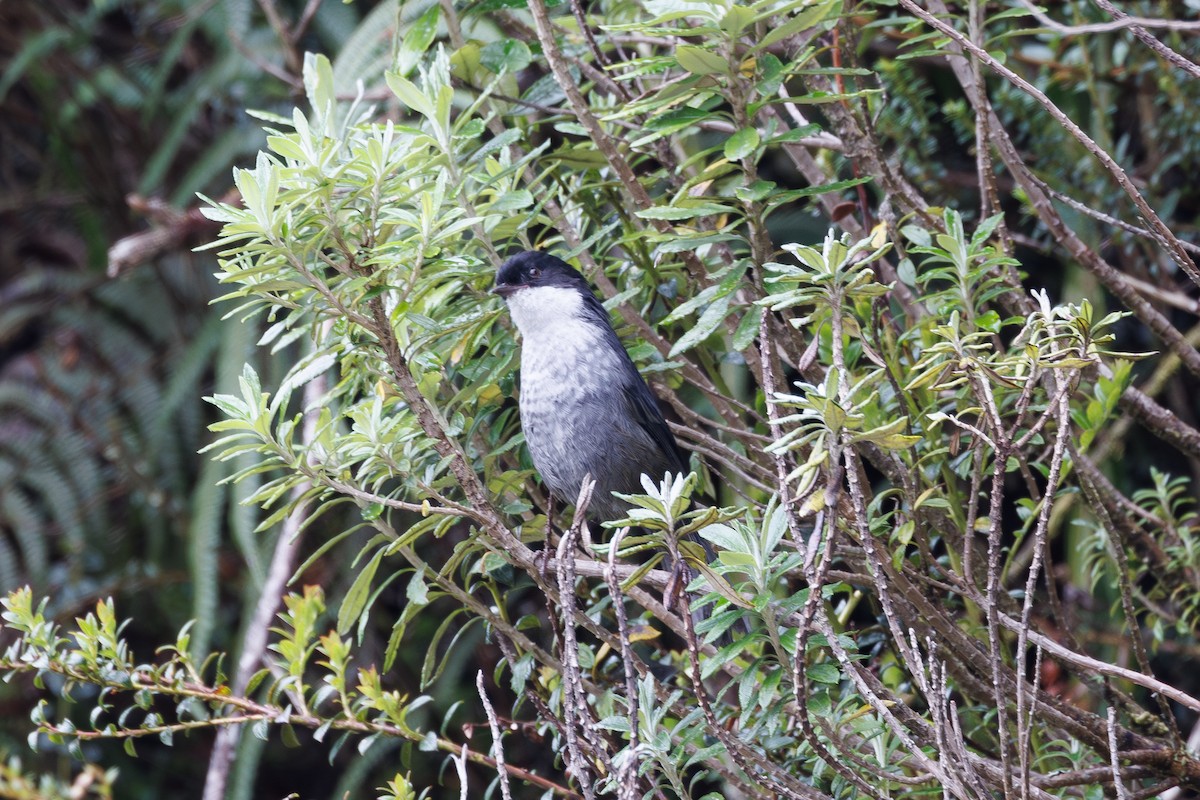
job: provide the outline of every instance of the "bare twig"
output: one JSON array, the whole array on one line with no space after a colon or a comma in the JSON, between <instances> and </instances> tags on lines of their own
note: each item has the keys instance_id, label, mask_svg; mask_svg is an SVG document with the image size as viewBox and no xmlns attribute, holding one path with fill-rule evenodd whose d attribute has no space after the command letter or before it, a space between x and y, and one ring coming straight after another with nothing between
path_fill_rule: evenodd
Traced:
<instances>
[{"instance_id":1,"label":"bare twig","mask_svg":"<svg viewBox=\"0 0 1200 800\"><path fill-rule=\"evenodd\" d=\"M981 188L981 198L980 219L987 219L1001 209L1000 199L990 149L989 115L990 105L987 98L986 83L983 79L981 62L976 58L972 58L971 65L975 80L974 84L977 95L974 107L976 126L976 154L978 181ZM971 0L969 8L969 28L971 41L977 44L985 43L985 10L983 0ZM1012 254L1012 241L1002 216L997 229L1006 252Z\"/></svg>"},{"instance_id":2,"label":"bare twig","mask_svg":"<svg viewBox=\"0 0 1200 800\"><path fill-rule=\"evenodd\" d=\"M466 766L469 749L464 744L458 757L453 759L460 782L460 800L468 800L469 790L468 776Z\"/></svg>"},{"instance_id":3,"label":"bare twig","mask_svg":"<svg viewBox=\"0 0 1200 800\"><path fill-rule=\"evenodd\" d=\"M1040 24L1057 33L1068 35L1080 35L1120 31L1131 27L1153 28L1189 32L1200 32L1200 22L1196 21L1161 19L1128 16L1123 14L1112 22L1070 25L1058 22L1044 13L1041 9L1030 0L1017 0Z\"/></svg>"},{"instance_id":4,"label":"bare twig","mask_svg":"<svg viewBox=\"0 0 1200 800\"><path fill-rule=\"evenodd\" d=\"M1169 227L1162 221L1115 159L1099 146L1040 90L997 60L954 28L921 7L913 0L899 0L900 4L934 28L955 41L958 46L988 66L991 70L1023 91L1036 101L1091 154L1104 166L1134 203L1156 237L1171 255L1173 259L1193 281L1200 285L1200 270Z\"/></svg>"},{"instance_id":5,"label":"bare twig","mask_svg":"<svg viewBox=\"0 0 1200 800\"><path fill-rule=\"evenodd\" d=\"M575 583L573 550L580 534L580 528L586 524L585 515L596 482L588 475L583 481L576 504L573 524L561 538L558 550L558 577L559 603L562 613L562 624L563 708L566 736L568 770L588 800L594 800L595 795L591 772L578 740L584 724L581 717L589 713L583 690L575 628Z\"/></svg>"},{"instance_id":6,"label":"bare twig","mask_svg":"<svg viewBox=\"0 0 1200 800\"><path fill-rule=\"evenodd\" d=\"M1059 644L1051 638L1029 629L1027 633L1029 641L1043 648L1051 656L1095 674L1125 680L1154 692L1161 693L1164 697L1196 712L1200 712L1200 700L1174 687L1148 675L1075 652ZM1022 626L1021 621L999 613L998 618L1001 625L1014 632L1020 632Z\"/></svg>"},{"instance_id":7,"label":"bare twig","mask_svg":"<svg viewBox=\"0 0 1200 800\"><path fill-rule=\"evenodd\" d=\"M1117 8L1108 0L1092 0L1098 7L1114 18L1115 22L1127 25L1131 34L1165 60L1194 77L1200 77L1200 66L1185 57L1150 34L1146 23L1167 22L1169 21L1143 20L1131 17ZM1190 30L1200 30L1200 23L1193 22L1190 26ZM1164 24L1157 27L1169 27Z\"/></svg>"},{"instance_id":8,"label":"bare twig","mask_svg":"<svg viewBox=\"0 0 1200 800\"><path fill-rule=\"evenodd\" d=\"M493 740L493 752L503 800L512 800L507 768L504 758L502 739L502 730L498 718L485 690L483 670L478 670L476 678L476 685L477 691L485 710ZM465 792L465 779L463 784Z\"/></svg>"},{"instance_id":9,"label":"bare twig","mask_svg":"<svg viewBox=\"0 0 1200 800\"><path fill-rule=\"evenodd\" d=\"M1124 221L1089 206L1046 184L1034 176L1045 192L1074 210L1092 218L1134 234L1153 239L1153 234L1147 229ZM1200 246L1187 241L1181 240L1181 245L1192 254L1200 255ZM1024 243L1034 247L1039 247L1030 239L1026 239Z\"/></svg>"},{"instance_id":10,"label":"bare twig","mask_svg":"<svg viewBox=\"0 0 1200 800\"><path fill-rule=\"evenodd\" d=\"M109 278L116 278L136 267L151 261L164 253L182 249L188 246L188 242L199 235L214 232L220 228L217 224L203 216L198 207L181 211L173 208L159 198L146 198L133 193L125 199L130 209L149 218L153 226L149 230L131 234L120 239L109 247L107 273ZM222 197L220 203L237 203L238 195L235 189Z\"/></svg>"},{"instance_id":11,"label":"bare twig","mask_svg":"<svg viewBox=\"0 0 1200 800\"><path fill-rule=\"evenodd\" d=\"M1033 534L1033 560L1028 571L1016 655L1014 661L1020 671L1024 665L1030 619L1038 578L1042 564L1041 560L1046 548L1046 534L1061 475L1062 466L1071 430L1068 395L1061 391L1055 403L1058 430L1051 459L1050 470ZM1027 792L1031 769L1031 752L1030 747L1034 704L1027 694L1025 680L1019 680L1017 697L1018 753L1021 762L1022 792ZM1061 381L1064 385L1069 383L1069 378Z\"/></svg>"},{"instance_id":12,"label":"bare twig","mask_svg":"<svg viewBox=\"0 0 1200 800\"><path fill-rule=\"evenodd\" d=\"M629 533L629 527L624 527L617 531L609 545L608 567L604 575L609 589L617 622L625 684L629 738L626 759L621 763L617 779L618 800L636 800L640 795L638 789L638 753L640 725L637 677L629 634L625 603L616 571L616 555L623 539Z\"/></svg>"},{"instance_id":13,"label":"bare twig","mask_svg":"<svg viewBox=\"0 0 1200 800\"><path fill-rule=\"evenodd\" d=\"M283 48L285 59L289 69L293 75L299 75L302 69L302 63L301 58L295 47L295 41L275 3L275 0L258 0L259 5L280 42Z\"/></svg>"},{"instance_id":14,"label":"bare twig","mask_svg":"<svg viewBox=\"0 0 1200 800\"><path fill-rule=\"evenodd\" d=\"M1117 709L1111 705L1107 709L1109 752L1114 786L1118 800L1129 800L1129 794L1122 777L1121 770L1117 730Z\"/></svg>"}]
</instances>

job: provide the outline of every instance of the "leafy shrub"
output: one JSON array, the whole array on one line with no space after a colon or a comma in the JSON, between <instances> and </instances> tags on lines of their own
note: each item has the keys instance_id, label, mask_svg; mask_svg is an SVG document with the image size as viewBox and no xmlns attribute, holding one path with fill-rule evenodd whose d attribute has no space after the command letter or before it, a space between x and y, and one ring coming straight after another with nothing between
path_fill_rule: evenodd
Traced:
<instances>
[{"instance_id":1,"label":"leafy shrub","mask_svg":"<svg viewBox=\"0 0 1200 800\"><path fill-rule=\"evenodd\" d=\"M1200 712L1189 675L1155 676L1156 648L1195 648L1194 514L1182 479L1159 473L1130 494L1101 467L1125 433L1113 423L1122 411L1192 460L1200 456L1200 433L1134 386L1136 362L1152 355L1117 340L1128 316L1148 327L1194 376L1200 358L1185 335L1073 229L1009 137L1011 106L993 112L977 91L986 73L1007 79L1040 104L1056 137L1074 130L1047 96L981 49L981 7L965 34L909 0L901 20L891 4L651 2L612 10L597 33L533 0L525 13L483 4L456 18L445 5L418 11L396 45L383 96L372 73L351 101L339 99L337 70L321 55L304 60L305 107L286 117L267 114L267 150L234 177L241 202L208 202L231 316L265 318L264 345L309 348L271 392L248 366L235 394L215 394L214 457L241 465L231 480L258 480L248 501L267 510L260 527L302 529L330 510L349 505L358 517L318 546L299 573L348 539L359 545L353 576L338 598L310 585L288 596L264 669L242 681L192 646L186 630L151 663L133 657L109 602L65 632L22 590L6 601L7 669L101 688L86 726L42 702L33 719L53 743L173 736L197 728L240 725L291 741L306 727L335 754L349 740L364 754L390 740L405 741L404 765L379 796L414 797L419 752L447 752L463 788L495 778L503 795L880 797L906 793L968 797L1170 790L1200 774L1178 725ZM695 453L693 476L649 477L630 517L597 531L552 514L522 448L513 398L518 342L489 287L494 269L513 246L551 249L583 266L627 329L635 361L679 419L674 430ZM967 104L952 120L978 135L981 214L931 203L889 152L876 131L931 124L929 115L888 112L883 79L906 69L858 66L849 39L879 35L906 39L910 58L949 59ZM492 669L467 669L493 743L486 757L445 730L454 708L427 715L447 664L478 625L498 655ZM1100 297L1055 305L1014 255L1022 225L1068 253L1129 308L1107 312ZM1196 276L1186 248L1113 159L1085 135L1060 141L1094 156L1143 219L1165 276ZM663 601L662 552L679 550L701 573L677 608ZM1002 208L992 157L1002 162L1036 224ZM405 652L425 653L416 692L388 682ZM843 228L815 236L798 222L815 201ZM990 35L1023 38L1022 10L988 19ZM1098 601L1115 609L1082 623L1079 596L1093 576ZM694 530L718 548L711 565L679 537ZM492 26L533 37L483 43ZM550 741L550 758L521 745L521 737ZM404 591L395 619L387 616L392 584ZM695 624L687 606L708 605L706 622ZM492 697L510 700L503 724Z\"/></svg>"}]
</instances>

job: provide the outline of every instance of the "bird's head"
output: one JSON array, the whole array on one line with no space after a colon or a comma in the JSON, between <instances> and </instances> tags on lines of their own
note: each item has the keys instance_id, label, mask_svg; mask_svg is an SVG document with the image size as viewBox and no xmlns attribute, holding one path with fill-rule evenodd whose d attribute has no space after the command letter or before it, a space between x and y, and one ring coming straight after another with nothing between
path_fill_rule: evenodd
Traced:
<instances>
[{"instance_id":1,"label":"bird's head","mask_svg":"<svg viewBox=\"0 0 1200 800\"><path fill-rule=\"evenodd\" d=\"M569 289L586 292L590 291L586 281L578 271L562 260L550 254L524 251L510 257L498 269L492 292L506 299L516 294L545 288ZM548 293L534 291L535 294L544 295Z\"/></svg>"},{"instance_id":2,"label":"bird's head","mask_svg":"<svg viewBox=\"0 0 1200 800\"><path fill-rule=\"evenodd\" d=\"M498 269L492 292L505 299L516 326L527 336L541 328L572 320L594 322L600 306L582 274L561 259L549 254L525 251L511 256ZM606 319L601 310L599 319Z\"/></svg>"}]
</instances>

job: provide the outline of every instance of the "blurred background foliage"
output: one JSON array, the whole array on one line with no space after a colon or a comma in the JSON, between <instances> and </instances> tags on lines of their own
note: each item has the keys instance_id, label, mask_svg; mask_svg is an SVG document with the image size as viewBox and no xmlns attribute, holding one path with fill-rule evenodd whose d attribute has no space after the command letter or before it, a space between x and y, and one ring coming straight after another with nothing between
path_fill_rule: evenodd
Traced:
<instances>
[{"instance_id":1,"label":"blurred background foliage","mask_svg":"<svg viewBox=\"0 0 1200 800\"><path fill-rule=\"evenodd\" d=\"M6 2L0 5L0 271L0 593L29 583L55 618L70 619L108 595L136 622L133 645L148 653L193 618L193 650L236 652L264 579L277 530L255 533L263 512L239 504L261 484L218 482L253 462L200 457L216 414L200 397L235 390L244 364L253 363L265 386L278 386L303 351L297 342L256 349L261 320L221 320L216 258L190 249L215 237L218 228L194 212L197 191L219 199L231 191L230 167L249 164L267 140L251 109L287 116L302 99L303 52L329 53L337 98L389 101L383 73L406 55L402 40L428 25L430 3L362 2ZM1068 37L1047 30L1011 40L1008 63L1037 85L1123 165L1173 232L1194 241L1200 200L1200 83L1166 67L1126 31ZM871 71L860 87L887 91L873 121L888 154L925 196L979 222L974 122L967 102L939 59L911 55L915 29L893 19L885 27L848 9L861 37L847 51ZM393 774L399 743L384 743L360 757L348 747L332 756L305 737L299 751L245 736L230 797L273 796L303 786L305 796L351 796ZM1037 174L1087 207L1125 218L1126 198L1061 128L1007 83L989 83L996 112ZM72 783L100 796L113 776L79 769L65 750L28 751L29 684L0 684L0 753L22 758L0 770L0 797L64 797ZM1195 325L1195 295L1152 242L1067 207L1072 226L1132 278L1181 331ZM1001 173L998 189L1019 260L1031 283L1067 300L1092 298L1100 313L1120 307L1090 273L1064 258L1011 181ZM138 761L124 760L119 745L88 744L88 759L120 766L117 797L197 795L212 740L208 734L176 739L172 748L142 745ZM1189 521L1188 489L1165 475L1200 477L1200 463L1132 427L1106 442L1110 477L1126 493L1153 484L1138 501L1176 507L1175 516ZM522 3L489 0L458 4L469 45L452 63L467 103L482 46L509 38L534 42L528 28L488 13ZM449 652L427 718L446 719L455 702L472 695L475 670L490 672L500 658L474 625ZM1058 547L1060 576L1081 609L1097 608L1097 639L1113 595L1094 597L1086 532L1072 530ZM1197 425L1197 378L1163 358L1137 364L1138 379L1151 379L1163 404L1191 426ZM769 219L775 241L818 241L832 218L859 212L852 189L833 207L783 211ZM535 48L507 92L552 113L563 101ZM339 544L321 555L304 579L340 596L353 580L353 546ZM389 682L415 694L430 651L402 650ZM763 177L790 189L807 185L792 163L773 150L759 166ZM585 165L596 153L563 143L580 132L567 122L545 136L565 164ZM1163 669L1191 692L1182 664L1197 655L1194 638L1168 642ZM1051 3L1054 18L1080 24L1104 19L1089 2ZM1118 329L1126 350L1162 349L1143 326L1127 320ZM381 660L391 628L386 619L363 636L362 658ZM1197 16L1195 4L1125 3L1129 13ZM596 20L619 22L639 14L615 0L587 7ZM315 544L354 523L336 511L316 522ZM856 166L837 153L823 152L830 173L857 178ZM415 758L410 745L422 786L437 782L441 760ZM377 609L400 609L406 591L399 581L381 595ZM583 177L574 191L602 198L612 184ZM729 131L700 132L696 150L723 145ZM446 630L423 619L413 637L432 642ZM430 561L444 562L455 543L428 541ZM1195 56L1195 38L1167 33L1172 45ZM622 241L641 263L653 261L637 241ZM591 221L613 247L611 220ZM665 275L664 295L685 280ZM993 50L1007 50L999 23ZM536 762L534 746L515 757ZM444 23L432 35L448 42ZM1020 4L988 5L996 13Z\"/></svg>"},{"instance_id":2,"label":"blurred background foliage","mask_svg":"<svg viewBox=\"0 0 1200 800\"><path fill-rule=\"evenodd\" d=\"M0 270L0 584L6 591L25 583L53 599L55 614L69 617L111 594L136 611L145 651L188 618L197 618L198 646L235 651L244 608L254 606L272 542L253 533L260 515L238 504L253 487L216 485L237 464L220 464L198 455L214 413L201 398L220 386L231 387L249 360L277 380L290 356L271 357L256 350L257 323L220 322L215 258L190 252L217 229L189 211L199 190L221 197L230 187L230 168L252 159L265 140L260 122L247 115L246 107L287 112L297 96L297 82L288 76L288 59L307 49L335 52L355 41L357 57L389 52L394 10L371 16L373 3L317 3L294 41L283 42L254 2L28 2L0 3ZM200 739L146 756L122 774L120 797L151 797L193 794L212 742ZM25 767L50 774L71 772L51 754L32 759L25 745L29 686L0 684L0 752L23 755ZM109 272L109 248L129 236L128 247ZM20 793L0 772L0 796L42 796ZM294 758L277 765L295 777Z\"/></svg>"}]
</instances>

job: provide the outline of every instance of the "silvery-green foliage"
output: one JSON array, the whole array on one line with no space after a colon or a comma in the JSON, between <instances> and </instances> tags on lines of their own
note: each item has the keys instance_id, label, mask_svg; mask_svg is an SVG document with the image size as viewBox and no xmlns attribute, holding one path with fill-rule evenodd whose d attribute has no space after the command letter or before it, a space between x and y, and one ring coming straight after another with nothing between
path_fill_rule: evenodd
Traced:
<instances>
[{"instance_id":1,"label":"silvery-green foliage","mask_svg":"<svg viewBox=\"0 0 1200 800\"><path fill-rule=\"evenodd\" d=\"M1055 303L1019 272L1006 219L924 202L873 136L899 124L876 80L905 70L856 66L839 44L864 7L881 17L873 27L908 33L887 2L849 10L840 2L697 3L659 0L621 9L580 41L555 29L579 23L534 1L524 10L409 8L388 74L352 94L323 55L304 60L305 106L286 116L264 114L268 147L232 177L241 199L209 204L228 316L264 321L263 347L310 346L278 382L245 368L235 390L214 394L217 463L237 463L230 481L257 481L247 501L264 508L263 531L302 511L311 520L339 507L356 516L315 549L310 564L347 540L358 550L339 597L308 587L289 595L268 663L242 698L224 696L220 668L193 656L186 633L154 663L136 664L105 603L66 637L42 618L27 591L9 598L6 625L18 636L3 666L103 687L107 696L193 698L172 719L99 705L87 735L170 738L217 715L242 714L257 735L307 728L368 750L383 738L457 755L464 744L426 715L470 642L498 653L490 687L511 690L513 731L493 734L507 748L526 732L557 757L536 762L554 784L534 789L530 773L495 769L518 793L698 797L719 788L731 795L809 797L1013 794L1015 784L1061 795L1111 776L1110 734L1124 742L1147 787L1174 780L1147 752L1186 756L1167 712L1198 709L1188 692L1160 682L1137 647L1138 670L1101 662L1068 638L1051 545L1089 527L1088 568L1111 579L1126 624L1150 612L1193 639L1193 514L1176 479L1156 473L1153 488L1125 498L1091 459L1130 392L1136 349L1117 345L1120 314L1089 301ZM634 360L679 415L678 436L697 452L691 475L648 476L625 519L587 528L548 504L524 453L513 401L518 345L490 285L495 266L513 248L548 247L585 268L626 332ZM1071 684L1088 702L1068 700L1029 678L1048 653L1089 677L1126 681L1120 715L1099 707L1114 695L1098 681ZM77 723L40 705L33 722L58 742L79 742ZM473 40L492 19L537 34L536 43ZM416 651L421 693L393 689L388 676ZM912 41L924 58L943 57L953 38L924 31ZM822 199L830 220L814 233L792 223ZM1163 425L1187 449L1191 429L1177 420ZM395 778L386 796L411 796L412 785Z\"/></svg>"}]
</instances>

